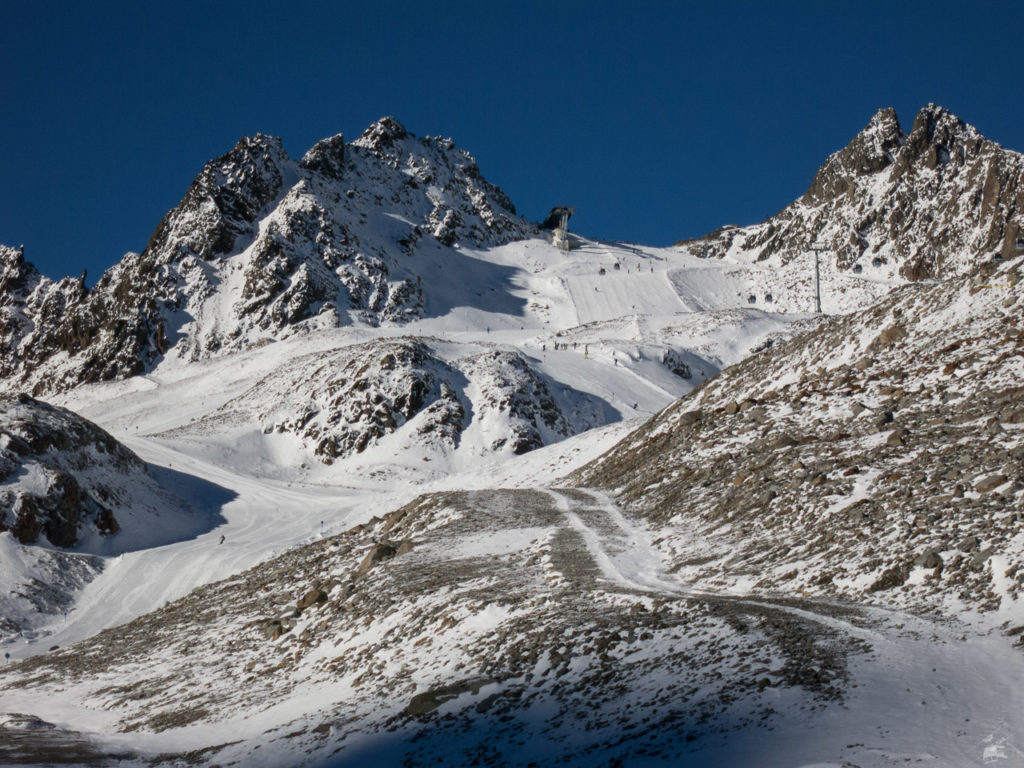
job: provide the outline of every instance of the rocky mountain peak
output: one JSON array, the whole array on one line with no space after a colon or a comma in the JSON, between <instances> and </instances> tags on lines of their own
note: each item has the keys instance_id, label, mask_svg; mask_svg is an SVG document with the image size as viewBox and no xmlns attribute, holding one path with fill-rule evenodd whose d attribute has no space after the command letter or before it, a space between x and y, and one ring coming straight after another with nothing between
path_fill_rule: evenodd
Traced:
<instances>
[{"instance_id":1,"label":"rocky mountain peak","mask_svg":"<svg viewBox=\"0 0 1024 768\"><path fill-rule=\"evenodd\" d=\"M773 261L780 267L804 256L810 243L823 243L828 253L825 269L828 291L846 291L850 280L867 268L879 270L878 276L911 281L971 273L997 253L1003 258L1016 258L1021 252L1016 239L1024 226L1024 156L1001 147L939 105L929 104L918 113L909 134L903 133L893 108L879 110L845 148L827 158L802 198L759 225L717 231L697 240L678 243L699 255Z\"/></svg>"},{"instance_id":2,"label":"rocky mountain peak","mask_svg":"<svg viewBox=\"0 0 1024 768\"><path fill-rule=\"evenodd\" d=\"M205 260L232 252L239 236L253 233L253 226L262 208L278 196L283 185L285 171L291 164L279 138L256 133L253 137L243 137L231 151L207 163L192 184L181 203L167 215L156 229L144 251L144 255L160 254L165 261L193 255Z\"/></svg>"},{"instance_id":3,"label":"rocky mountain peak","mask_svg":"<svg viewBox=\"0 0 1024 768\"><path fill-rule=\"evenodd\" d=\"M853 186L853 178L876 174L893 164L905 138L894 109L890 107L878 110L872 117L867 126L858 133L844 149L829 157L817 173L810 187L801 200L804 204L815 205L846 194Z\"/></svg>"},{"instance_id":4,"label":"rocky mountain peak","mask_svg":"<svg viewBox=\"0 0 1024 768\"><path fill-rule=\"evenodd\" d=\"M368 127L353 144L372 150L382 150L392 147L395 142L407 138L409 134L402 124L395 117L385 116Z\"/></svg>"},{"instance_id":5,"label":"rocky mountain peak","mask_svg":"<svg viewBox=\"0 0 1024 768\"><path fill-rule=\"evenodd\" d=\"M24 247L14 248L0 244L0 305L8 303L10 292L23 289L30 280L39 277L39 273L32 264L24 262Z\"/></svg>"},{"instance_id":6,"label":"rocky mountain peak","mask_svg":"<svg viewBox=\"0 0 1024 768\"><path fill-rule=\"evenodd\" d=\"M279 138L260 134L242 138L229 152L205 164L178 205L163 218L143 252L128 254L87 292L82 281L37 281L41 287L30 302L24 285L32 272L19 250L0 254L6 282L1 284L0 307L19 305L0 320L0 371L10 375L0 390L23 389L38 394L66 389L82 382L122 378L148 371L166 355L192 360L240 350L300 332L352 324L404 323L422 316L429 305L424 293L423 255L444 260L444 250L464 243L487 247L528 236L535 228L520 218L504 193L484 179L471 155L448 140L416 139L395 119L387 116L370 126L357 141L347 145L340 133L316 143L297 163L288 157Z\"/></svg>"},{"instance_id":7,"label":"rocky mountain peak","mask_svg":"<svg viewBox=\"0 0 1024 768\"><path fill-rule=\"evenodd\" d=\"M968 125L944 108L930 103L917 114L900 159L900 172L919 164L932 170L952 162L956 166L962 165L977 156L984 146L992 143L983 138L973 126Z\"/></svg>"},{"instance_id":8,"label":"rocky mountain peak","mask_svg":"<svg viewBox=\"0 0 1024 768\"><path fill-rule=\"evenodd\" d=\"M345 143L343 135L339 133L329 138L319 141L303 155L299 163L301 168L321 173L335 180L340 180L343 176L345 160Z\"/></svg>"}]
</instances>

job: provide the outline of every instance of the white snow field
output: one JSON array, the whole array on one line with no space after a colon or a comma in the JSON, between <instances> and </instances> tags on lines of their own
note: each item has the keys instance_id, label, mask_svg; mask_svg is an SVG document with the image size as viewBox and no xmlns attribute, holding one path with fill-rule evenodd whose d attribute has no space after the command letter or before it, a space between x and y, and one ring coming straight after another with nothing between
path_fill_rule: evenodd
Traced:
<instances>
[{"instance_id":1,"label":"white snow field","mask_svg":"<svg viewBox=\"0 0 1024 768\"><path fill-rule=\"evenodd\" d=\"M170 358L146 376L78 389L53 400L102 426L153 466L171 469L164 482L186 502L195 491L191 476L224 489L223 524L193 539L105 558L103 571L83 588L65 616L18 636L5 637L0 649L15 661L84 639L155 610L205 584L233 576L278 554L384 515L428 491L499 488L546 488L565 519L555 527L575 530L604 581L646 596L685 594L652 547L651 532L631 522L609 499L595 496L586 511L555 487L559 478L605 452L640 422L730 364L793 332L794 322L811 322L811 295L792 288L793 279L738 260L702 260L679 249L636 247L580 239L568 255L538 237L486 251L461 250L466 258L508 267L511 301L495 305L522 310L495 312L455 305L441 289L424 291L444 312L413 323L321 331L208 361L186 363ZM680 748L679 765L821 767L919 765L949 767L1024 764L1024 657L998 638L981 636L968 625L956 626L892 612L875 611L869 624L816 613L811 617L848 637L870 639L873 651L852 660L846 700L809 712L794 695L780 688L768 727L752 727L701 741L695 752ZM433 453L413 441L383 441L357 456L325 464L292 436L266 433L257 423L215 419L218 410L250 389L254 382L302 356L327 353L385 337L419 338L445 360L492 349L519 350L557 387L591 396L604 403L603 425L520 456L488 449L490 436L503 425L475 424L455 450ZM224 714L225 720L156 733L142 730L114 734L118 717L79 695L87 688L71 686L59 697L46 688L5 691L0 712L25 712L107 746L140 755L197 749L234 739L253 739L352 693L347 685L311 684L256 716ZM326 752L308 753L280 738L268 749L235 756L243 765L343 764ZM890 286L880 283L826 299L826 311L851 310ZM530 545L530 534L504 540L475 539L479 553ZM1 565L13 562L19 547L7 534L0 536ZM690 375L686 379L665 363L670 348ZM471 278L472 270L463 275L438 275L438 286ZM665 765L665 760L636 757L629 765ZM379 766L395 756L383 749L372 757ZM577 764L608 764L599 753ZM254 402L255 413L271 409L275 403ZM451 295L475 290L462 283ZM481 283L479 293L501 290Z\"/></svg>"},{"instance_id":2,"label":"white snow field","mask_svg":"<svg viewBox=\"0 0 1024 768\"><path fill-rule=\"evenodd\" d=\"M495 486L525 486L549 482L602 453L629 431L631 421L660 409L721 368L738 361L773 334L782 335L799 315L776 315L728 306L721 286L730 267L708 268L706 262L675 251L586 242L566 255L540 238L465 255L512 268L512 294L527 307L520 316L455 307L441 317L381 328L357 327L321 331L213 360L186 363L172 356L149 375L79 388L52 401L99 424L149 463L212 482L232 498L218 510L226 522L197 538L170 546L127 552L111 561L66 615L51 626L7 646L15 659L92 635L154 609L204 583L219 580L316 537L336 533L433 490ZM418 337L449 358L486 348L520 349L544 375L561 384L605 401L609 426L520 457L485 450L488 428L470 429L453 456L431 454L384 440L357 456L326 466L289 435L264 434L258 423L203 422L202 429L188 430L251 388L254 382L298 359L388 337ZM723 312L691 312L672 286L670 274L695 266L705 278L692 281L696 295L708 284L717 298L687 296L687 302ZM660 360L668 346L693 349L690 380L672 373ZM253 410L273 410L275 402L256 403ZM189 487L169 487L188 501ZM505 425L495 423L488 432L500 432Z\"/></svg>"}]
</instances>

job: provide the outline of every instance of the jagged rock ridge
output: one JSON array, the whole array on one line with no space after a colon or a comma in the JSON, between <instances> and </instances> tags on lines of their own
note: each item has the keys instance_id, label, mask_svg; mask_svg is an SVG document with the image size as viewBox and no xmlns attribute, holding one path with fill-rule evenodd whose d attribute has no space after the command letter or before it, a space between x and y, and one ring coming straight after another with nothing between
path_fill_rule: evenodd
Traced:
<instances>
[{"instance_id":1,"label":"jagged rock ridge","mask_svg":"<svg viewBox=\"0 0 1024 768\"><path fill-rule=\"evenodd\" d=\"M919 112L909 133L904 133L892 108L879 110L850 144L827 159L802 197L765 222L747 227L726 227L700 239L676 244L708 257L731 255L782 265L806 254L809 244L822 243L836 269L848 275L860 268L867 274L879 269L908 280L965 274L997 254L1010 259L1024 253L1017 240L1024 234L1024 156L999 146L943 108L930 104Z\"/></svg>"},{"instance_id":2,"label":"jagged rock ridge","mask_svg":"<svg viewBox=\"0 0 1024 768\"><path fill-rule=\"evenodd\" d=\"M180 204L165 216L141 254L128 254L87 291L83 279L54 282L38 274L18 249L0 249L0 366L8 389L26 388L37 394L65 390L80 383L123 378L148 370L165 354L192 360L249 347L302 330L359 323L402 322L424 315L425 305L419 262L424 255L441 262L455 258L454 243L485 247L524 237L536 228L517 216L509 198L482 177L473 158L449 139L413 137L394 118L384 118L349 145L339 135L319 142L296 163L286 155L279 139L261 135L243 138L230 152L204 166Z\"/></svg>"}]
</instances>

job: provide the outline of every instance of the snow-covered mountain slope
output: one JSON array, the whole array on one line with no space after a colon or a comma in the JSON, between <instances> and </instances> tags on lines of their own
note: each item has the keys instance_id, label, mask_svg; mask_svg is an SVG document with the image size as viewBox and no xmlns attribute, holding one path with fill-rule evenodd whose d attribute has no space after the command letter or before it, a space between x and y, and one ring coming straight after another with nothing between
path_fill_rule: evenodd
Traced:
<instances>
[{"instance_id":1,"label":"snow-covered mountain slope","mask_svg":"<svg viewBox=\"0 0 1024 768\"><path fill-rule=\"evenodd\" d=\"M1015 635L1024 624L1021 586L1024 581L1024 540L1019 529L1024 507L1024 347L1021 259L941 283L909 285L868 310L829 320L730 369L671 406L575 478L576 482L613 489L620 502L658 526L661 547L684 582L705 588L812 595L938 612L951 617L980 611L982 625L998 625Z\"/></svg>"},{"instance_id":2,"label":"snow-covered mountain slope","mask_svg":"<svg viewBox=\"0 0 1024 768\"><path fill-rule=\"evenodd\" d=\"M943 767L979 766L1019 756L1022 732L1010 713L1024 659L1006 645L917 617L801 598L741 597L688 591L664 565L651 532L630 521L604 494L585 490L534 488L430 494L346 532L291 552L183 597L135 621L0 672L5 715L0 721L0 752L12 765L35 762L54 751L132 766L184 761L194 765L353 766L374 763L649 765L672 763L731 766L896 765L919 759ZM25 722L39 724L33 741L14 738Z\"/></svg>"},{"instance_id":3,"label":"snow-covered mountain slope","mask_svg":"<svg viewBox=\"0 0 1024 768\"><path fill-rule=\"evenodd\" d=\"M105 560L107 568L75 601L67 594L68 618L47 624L46 615L20 635L29 642L17 655L71 642L142 614L199 586L253 565L324 530L336 531L433 488L483 487L499 478L516 485L552 478L596 454L607 439L580 431L655 412L723 367L790 333L798 318L738 307L741 286L730 296L720 288L733 277L694 278L685 297L673 291L671 275L699 265L701 274L715 273L718 266L675 252L582 241L567 255L540 237L486 249L460 248L466 280L458 289L480 302L397 326L358 325L296 334L271 343L195 361L167 357L145 376L79 386L52 399L96 422L177 481L176 492L222 520L216 530L179 543ZM510 468L527 459L522 476ZM606 434L624 434L621 424ZM706 312L679 308L700 305ZM159 573L159 589L149 583Z\"/></svg>"},{"instance_id":4,"label":"snow-covered mountain slope","mask_svg":"<svg viewBox=\"0 0 1024 768\"><path fill-rule=\"evenodd\" d=\"M1021 509L1019 259L1013 253L945 283L915 282L884 297L914 275L863 272L841 284L826 260L825 310L861 309L845 317L812 316L813 291L801 260L734 249L719 260L690 247L659 249L572 239L566 254L500 202L446 141L418 141L384 120L353 144L323 141L298 164L273 139L248 139L208 167L141 256L129 257L86 293L83 280L52 283L6 250L0 331L6 349L28 353L43 332L39 307L66 317L77 347L30 370L5 351L4 390L40 386L53 401L102 425L221 525L184 541L80 561L0 537L2 575L55 584L54 621L43 617L2 644L17 662L0 672L0 763L39 764L56 754L84 765L663 764L892 766L915 760L953 768L1024 757L1024 729L1008 714L1019 710L1024 661L1012 645L1024 618L1018 608ZM857 196L862 149L827 163ZM135 308L97 332L73 307ZM924 184L932 176L909 170L896 186ZM460 216L436 213L439 191Z\"/></svg>"},{"instance_id":5,"label":"snow-covered mountain slope","mask_svg":"<svg viewBox=\"0 0 1024 768\"><path fill-rule=\"evenodd\" d=\"M765 222L747 227L727 226L700 239L680 242L677 246L699 255L760 267L759 278L749 293L761 304L769 294L775 306L807 308L813 299L814 257L809 246L820 243L822 306L825 312L841 312L860 307L883 294L891 283L967 274L995 256L1008 259L1024 253L1024 156L1001 147L941 107L929 105L919 112L909 133L904 133L892 108L878 111L848 146L826 159L805 195Z\"/></svg>"},{"instance_id":6,"label":"snow-covered mountain slope","mask_svg":"<svg viewBox=\"0 0 1024 768\"><path fill-rule=\"evenodd\" d=\"M462 261L452 244L491 246L527 236L537 229L517 216L506 196L482 177L472 157L448 139L414 137L392 118L384 118L349 145L339 135L318 143L297 162L287 156L278 139L261 135L244 138L227 154L206 164L178 207L168 213L141 254L128 254L87 291L82 280L49 281L24 262L22 251L0 251L4 278L3 363L6 383L38 393L61 391L82 382L122 378L146 371L164 355L195 360L246 348L305 329L407 321L428 312L422 280L435 275L435 264L458 274Z\"/></svg>"},{"instance_id":7,"label":"snow-covered mountain slope","mask_svg":"<svg viewBox=\"0 0 1024 768\"><path fill-rule=\"evenodd\" d=\"M421 482L471 468L493 455L517 454L616 420L655 412L727 365L789 334L800 317L738 307L744 288L732 269L669 250L633 248L580 240L579 247L566 255L540 236L486 249L458 248L464 281L456 288L480 306L450 306L444 314L395 325L330 328L285 336L278 341L197 361L167 356L148 375L80 388L50 398L130 439L145 434L212 463L253 476L329 484L352 483L355 478ZM674 276L696 268L685 294L678 292ZM445 278L440 269L431 285L440 288ZM437 301L455 301L455 290ZM487 279L502 274L500 285Z\"/></svg>"}]
</instances>

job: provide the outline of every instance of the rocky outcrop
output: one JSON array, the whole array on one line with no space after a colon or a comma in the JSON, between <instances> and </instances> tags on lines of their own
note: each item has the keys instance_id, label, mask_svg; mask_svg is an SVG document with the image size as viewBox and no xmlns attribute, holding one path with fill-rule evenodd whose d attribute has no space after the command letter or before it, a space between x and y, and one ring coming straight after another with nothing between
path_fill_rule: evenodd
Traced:
<instances>
[{"instance_id":1,"label":"rocky outcrop","mask_svg":"<svg viewBox=\"0 0 1024 768\"><path fill-rule=\"evenodd\" d=\"M150 475L146 464L104 430L71 412L22 395L0 399L0 532L9 531L22 545L46 541L55 547L105 551L104 541L121 532L125 519L131 522L128 538L139 541L162 540L181 532L181 521L174 519L174 512L187 511L185 504L162 488ZM164 531L139 532L139 526L155 528L162 512Z\"/></svg>"},{"instance_id":2,"label":"rocky outcrop","mask_svg":"<svg viewBox=\"0 0 1024 768\"><path fill-rule=\"evenodd\" d=\"M904 133L892 108L879 110L864 129L846 147L827 159L802 197L765 222L748 227L727 227L702 238L677 244L701 255L712 257L726 255L783 265L805 254L812 243L826 247L825 257L841 272L851 274L858 270L896 276L908 281L970 273L996 254L1008 260L1024 253L1016 241L1024 232L1024 157L981 136L977 130L939 106L930 104L919 112L909 133Z\"/></svg>"},{"instance_id":3,"label":"rocky outcrop","mask_svg":"<svg viewBox=\"0 0 1024 768\"><path fill-rule=\"evenodd\" d=\"M56 408L26 396L0 400L0 504L6 511L0 522L0 531L10 530L20 543L33 543L42 538L59 547L73 547L78 541L81 529L89 527L101 535L116 533L120 526L108 504L113 490L104 484L79 483L76 471L92 470L94 463L100 458L109 470L123 474L139 474L145 471L145 464L103 430L65 410Z\"/></svg>"},{"instance_id":4,"label":"rocky outcrop","mask_svg":"<svg viewBox=\"0 0 1024 768\"><path fill-rule=\"evenodd\" d=\"M508 446L514 454L522 454L581 431L555 399L547 382L527 361L519 352L495 351L467 359L464 366L467 376L476 383L482 396L477 404L480 419L502 418L508 422L508 429L499 431L490 446L491 450L501 450ZM598 425L591 420L590 426Z\"/></svg>"},{"instance_id":5,"label":"rocky outcrop","mask_svg":"<svg viewBox=\"0 0 1024 768\"><path fill-rule=\"evenodd\" d=\"M264 378L208 416L168 434L187 438L231 425L240 430L259 430L267 441L289 437L298 438L315 459L325 464L365 454L377 460L394 460L409 451L436 459L458 450L469 436L472 451L524 453L607 422L607 415L596 398L556 385L538 372L523 354L509 349L465 350L451 358L448 346L434 339L399 338L378 340L297 358Z\"/></svg>"}]
</instances>

